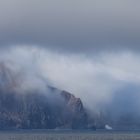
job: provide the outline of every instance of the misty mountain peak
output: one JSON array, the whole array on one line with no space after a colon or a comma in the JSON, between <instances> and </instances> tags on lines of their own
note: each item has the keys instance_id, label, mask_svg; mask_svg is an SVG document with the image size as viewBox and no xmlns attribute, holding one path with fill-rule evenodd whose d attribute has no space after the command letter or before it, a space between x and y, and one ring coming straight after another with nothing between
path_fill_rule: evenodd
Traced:
<instances>
[{"instance_id":1,"label":"misty mountain peak","mask_svg":"<svg viewBox=\"0 0 140 140\"><path fill-rule=\"evenodd\" d=\"M11 65L13 63L0 62L0 129L19 129L17 128L24 129L63 129L67 128L72 129L85 128L88 126L87 121L87 115L81 100L70 93L56 88L46 84L46 80L43 80L39 77L33 73L29 73L27 74L21 71L19 71ZM22 92L24 94L18 94Z\"/></svg>"},{"instance_id":2,"label":"misty mountain peak","mask_svg":"<svg viewBox=\"0 0 140 140\"><path fill-rule=\"evenodd\" d=\"M17 76L14 72L10 67L9 63L4 62L0 62L0 87L3 89L8 89L6 90L11 89L12 89L16 87L17 83L16 78L17 80Z\"/></svg>"}]
</instances>

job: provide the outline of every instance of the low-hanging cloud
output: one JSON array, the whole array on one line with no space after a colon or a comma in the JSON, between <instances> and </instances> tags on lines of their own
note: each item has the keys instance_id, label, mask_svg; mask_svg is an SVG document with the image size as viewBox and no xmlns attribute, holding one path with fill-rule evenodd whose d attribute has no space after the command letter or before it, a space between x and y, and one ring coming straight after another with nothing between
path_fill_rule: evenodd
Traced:
<instances>
[{"instance_id":1,"label":"low-hanging cloud","mask_svg":"<svg viewBox=\"0 0 140 140\"><path fill-rule=\"evenodd\" d=\"M0 61L3 62L7 62L10 64L10 68L16 73L22 77L22 89L42 89L48 85L56 87L59 89L68 91L75 95L76 97L80 97L84 104L84 106L92 112L98 112L105 106L110 107L121 113L123 112L127 113L127 111L132 112L138 111L137 107L139 106L140 88L140 74L139 76L140 67L139 65L140 57L138 54L130 52L106 53L101 53L90 57L82 54L77 55L71 54L67 54L67 55L54 52L45 49L41 49L37 47L31 47L23 46L21 47L12 47L11 49L1 50ZM125 103L125 110L123 108ZM42 91L45 92L45 90Z\"/></svg>"}]
</instances>

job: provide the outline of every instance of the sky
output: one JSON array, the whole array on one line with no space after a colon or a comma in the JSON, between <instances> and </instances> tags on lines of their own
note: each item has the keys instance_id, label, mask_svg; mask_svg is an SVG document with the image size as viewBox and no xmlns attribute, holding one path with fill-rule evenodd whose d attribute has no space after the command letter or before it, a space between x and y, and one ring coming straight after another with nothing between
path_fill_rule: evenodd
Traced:
<instances>
[{"instance_id":1,"label":"sky","mask_svg":"<svg viewBox=\"0 0 140 140\"><path fill-rule=\"evenodd\" d=\"M127 49L139 51L140 39L140 7L139 9L140 1L138 0L105 0L107 1L99 0L48 0L0 0L0 42L1 46L9 46L12 44L29 44L41 46L47 48L53 49L61 51L76 52L83 52L87 51L89 52L99 50L97 51L104 50L114 50L112 51Z\"/></svg>"},{"instance_id":2,"label":"sky","mask_svg":"<svg viewBox=\"0 0 140 140\"><path fill-rule=\"evenodd\" d=\"M105 104L113 105L114 99L118 99L115 103L114 108L121 112L125 110L131 112L139 106L140 88L140 54L140 7L139 9L140 1L138 0L77 0L0 0L0 60L15 63L14 68L17 72L21 70L25 75L29 76L28 83L32 87L39 85L39 88L42 88L42 82L37 80L38 75L44 78L46 82L60 89L66 90L72 93L77 97L80 97L87 108L93 111L98 111ZM122 104L118 105L121 97ZM27 85L24 81L24 89ZM124 110L124 104L123 104L127 100Z\"/></svg>"}]
</instances>

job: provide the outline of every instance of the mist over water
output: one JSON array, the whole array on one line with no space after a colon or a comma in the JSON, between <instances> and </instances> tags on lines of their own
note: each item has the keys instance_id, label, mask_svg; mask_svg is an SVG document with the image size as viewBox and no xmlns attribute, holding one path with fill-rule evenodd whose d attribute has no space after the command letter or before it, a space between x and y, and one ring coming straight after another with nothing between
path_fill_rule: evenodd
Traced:
<instances>
[{"instance_id":1,"label":"mist over water","mask_svg":"<svg viewBox=\"0 0 140 140\"><path fill-rule=\"evenodd\" d=\"M43 93L46 89L46 85L50 85L59 89L68 91L81 99L85 107L92 114L103 112L106 112L106 117L117 120L124 115L128 115L136 120L137 120L140 115L140 108L139 110L140 102L140 76L139 74L140 70L140 66L139 64L140 60L140 56L136 53L127 51L114 53L102 52L88 56L81 53L77 54L69 54L52 51L42 48L35 46L30 46L30 48L27 46L17 46L0 50L0 65L6 65L12 73L12 79L15 83L15 89L20 92L24 91L33 90L38 90Z\"/></svg>"}]
</instances>

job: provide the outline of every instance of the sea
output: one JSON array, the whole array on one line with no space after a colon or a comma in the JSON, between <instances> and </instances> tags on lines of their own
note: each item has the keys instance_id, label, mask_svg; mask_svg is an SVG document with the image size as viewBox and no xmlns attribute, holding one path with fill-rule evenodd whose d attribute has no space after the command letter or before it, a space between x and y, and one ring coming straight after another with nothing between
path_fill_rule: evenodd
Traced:
<instances>
[{"instance_id":1,"label":"sea","mask_svg":"<svg viewBox=\"0 0 140 140\"><path fill-rule=\"evenodd\" d=\"M7 131L7 130L5 131L0 131L0 140L140 140L140 130L104 130L98 130L94 131L90 130L14 130L10 131L12 130Z\"/></svg>"}]
</instances>

